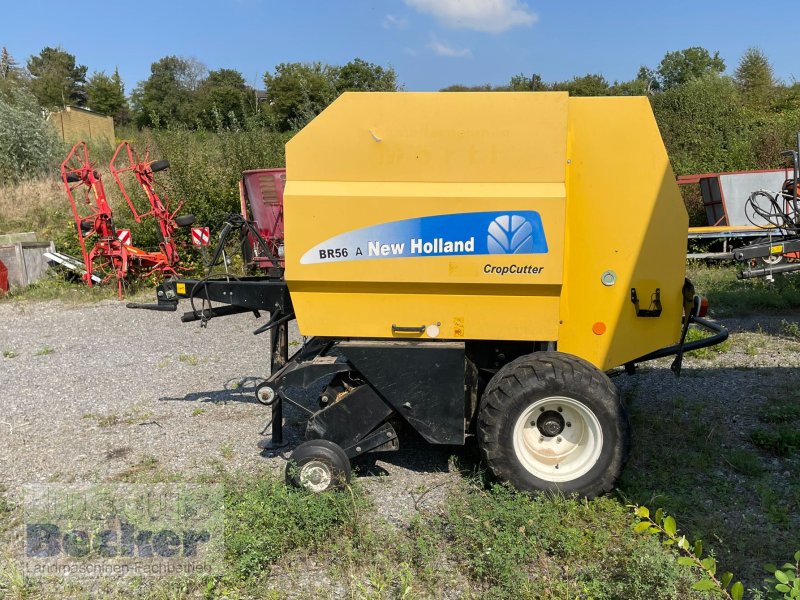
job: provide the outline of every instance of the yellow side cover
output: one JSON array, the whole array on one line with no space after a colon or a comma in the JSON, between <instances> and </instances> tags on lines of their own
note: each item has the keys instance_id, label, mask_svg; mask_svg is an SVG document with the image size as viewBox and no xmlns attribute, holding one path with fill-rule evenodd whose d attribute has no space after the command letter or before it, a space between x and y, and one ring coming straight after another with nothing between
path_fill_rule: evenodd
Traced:
<instances>
[{"instance_id":1,"label":"yellow side cover","mask_svg":"<svg viewBox=\"0 0 800 600\"><path fill-rule=\"evenodd\" d=\"M602 368L612 367L677 341L681 313L687 216L648 102L646 98L569 98L566 93L345 93L287 144L287 186L284 195L286 274L302 335L419 339L556 341L560 350L580 356ZM663 309L659 317L639 317L630 296L635 287L641 310L651 308L658 288Z\"/></svg>"}]
</instances>

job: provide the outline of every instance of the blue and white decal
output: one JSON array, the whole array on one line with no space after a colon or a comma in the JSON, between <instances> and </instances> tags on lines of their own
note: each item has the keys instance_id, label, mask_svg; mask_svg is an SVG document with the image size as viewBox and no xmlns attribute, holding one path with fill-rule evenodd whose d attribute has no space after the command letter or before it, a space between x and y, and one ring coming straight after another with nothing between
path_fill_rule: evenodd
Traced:
<instances>
[{"instance_id":1,"label":"blue and white decal","mask_svg":"<svg viewBox=\"0 0 800 600\"><path fill-rule=\"evenodd\" d=\"M481 212L434 215L379 224L358 229L335 236L313 247L302 256L300 264L308 264L389 258L411 258L416 257L513 254L518 255L548 253L548 247L540 214L535 211L517 211L513 212Z\"/></svg>"}]
</instances>

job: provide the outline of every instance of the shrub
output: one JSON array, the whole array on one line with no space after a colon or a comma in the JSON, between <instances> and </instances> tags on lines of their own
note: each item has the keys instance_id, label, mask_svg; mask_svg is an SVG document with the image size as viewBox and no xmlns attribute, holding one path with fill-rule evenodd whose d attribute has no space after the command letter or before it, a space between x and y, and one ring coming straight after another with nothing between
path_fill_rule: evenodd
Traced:
<instances>
[{"instance_id":1,"label":"shrub","mask_svg":"<svg viewBox=\"0 0 800 600\"><path fill-rule=\"evenodd\" d=\"M13 89L4 95L0 95L0 181L10 181L14 182L39 175L55 165L61 146L54 131L44 118L41 109L32 95L22 89Z\"/></svg>"}]
</instances>

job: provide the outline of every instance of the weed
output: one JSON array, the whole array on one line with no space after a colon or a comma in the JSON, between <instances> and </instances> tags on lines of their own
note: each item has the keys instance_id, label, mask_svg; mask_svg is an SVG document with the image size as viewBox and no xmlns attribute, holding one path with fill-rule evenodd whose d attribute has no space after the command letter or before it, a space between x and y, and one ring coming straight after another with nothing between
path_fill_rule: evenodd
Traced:
<instances>
[{"instance_id":1,"label":"weed","mask_svg":"<svg viewBox=\"0 0 800 600\"><path fill-rule=\"evenodd\" d=\"M686 353L687 356L698 358L705 360L709 360L720 354L728 352L731 348L731 340L729 339L719 344L705 348L703 348ZM698 328L690 328L687 333L686 338L687 343L704 339L712 335Z\"/></svg>"},{"instance_id":2,"label":"weed","mask_svg":"<svg viewBox=\"0 0 800 600\"><path fill-rule=\"evenodd\" d=\"M232 446L228 444L223 444L220 448L220 453L223 458L230 461L234 458L235 454L234 450Z\"/></svg>"},{"instance_id":3,"label":"weed","mask_svg":"<svg viewBox=\"0 0 800 600\"><path fill-rule=\"evenodd\" d=\"M170 362L170 358L169 357L165 357L157 363L156 367L160 369L162 369L168 366Z\"/></svg>"},{"instance_id":4,"label":"weed","mask_svg":"<svg viewBox=\"0 0 800 600\"><path fill-rule=\"evenodd\" d=\"M206 413L206 410L202 408L196 408L192 411L191 416L199 416Z\"/></svg>"},{"instance_id":5,"label":"weed","mask_svg":"<svg viewBox=\"0 0 800 600\"><path fill-rule=\"evenodd\" d=\"M734 470L743 475L750 477L759 477L763 472L764 468L758 455L748 450L741 448L733 448L722 457Z\"/></svg>"},{"instance_id":6,"label":"weed","mask_svg":"<svg viewBox=\"0 0 800 600\"><path fill-rule=\"evenodd\" d=\"M10 350L4 350L3 353L3 357L6 358L14 358L18 356L18 353L14 351L9 349Z\"/></svg>"},{"instance_id":7,"label":"weed","mask_svg":"<svg viewBox=\"0 0 800 600\"><path fill-rule=\"evenodd\" d=\"M780 331L784 336L800 339L800 322L796 321L789 321L782 319L780 326Z\"/></svg>"},{"instance_id":8,"label":"weed","mask_svg":"<svg viewBox=\"0 0 800 600\"><path fill-rule=\"evenodd\" d=\"M780 495L771 485L764 483L760 483L755 487L759 496L761 507L770 522L783 529L788 529L790 525L789 514L789 507L784 504Z\"/></svg>"},{"instance_id":9,"label":"weed","mask_svg":"<svg viewBox=\"0 0 800 600\"><path fill-rule=\"evenodd\" d=\"M800 450L800 431L793 425L781 424L771 428L760 428L753 431L750 435L751 440L755 445L776 455L782 457L787 457Z\"/></svg>"},{"instance_id":10,"label":"weed","mask_svg":"<svg viewBox=\"0 0 800 600\"><path fill-rule=\"evenodd\" d=\"M45 356L54 353L55 351L54 349L47 345L46 345L41 348L35 353L35 356Z\"/></svg>"},{"instance_id":11,"label":"weed","mask_svg":"<svg viewBox=\"0 0 800 600\"><path fill-rule=\"evenodd\" d=\"M724 572L717 577L717 560L712 556L703 557L703 545L701 540L696 540L692 545L685 535L678 535L677 524L673 517L665 514L663 509L658 509L652 518L646 506L634 507L634 513L638 520L634 527L636 533L653 535L664 538L663 544L676 547L681 554L676 562L680 565L686 566L701 577L691 587L696 590L702 592L713 591L718 595L731 600L742 600L744 592L744 587L741 581L733 582L733 574L729 572Z\"/></svg>"},{"instance_id":12,"label":"weed","mask_svg":"<svg viewBox=\"0 0 800 600\"><path fill-rule=\"evenodd\" d=\"M694 537L703 538L708 548L750 587L758 581L760 563L772 559L794 543L792 530L775 527L762 508L758 485L772 486L779 490L785 486L780 483L775 469L767 468L774 458L764 456L758 447L752 449L743 438L748 433L731 424L727 413L714 411L698 397L691 402L677 396L670 402L665 399L657 416L646 412L635 401L630 412L634 437L631 456L618 484L621 493L625 499L640 504L658 504L685 524L687 533ZM791 507L790 492L780 491L781 503ZM744 519L730 515L755 515ZM769 528L771 535L764 535L765 528ZM798 523L793 513L791 522Z\"/></svg>"},{"instance_id":13,"label":"weed","mask_svg":"<svg viewBox=\"0 0 800 600\"><path fill-rule=\"evenodd\" d=\"M180 481L182 477L178 474L171 474L164 471L161 467L157 458L151 455L146 455L141 458L139 462L120 472L111 479L128 483L159 483Z\"/></svg>"},{"instance_id":14,"label":"weed","mask_svg":"<svg viewBox=\"0 0 800 600\"><path fill-rule=\"evenodd\" d=\"M93 413L88 413L81 416L84 419L90 419L95 421L98 426L102 428L111 427L122 422L119 416L115 414L102 415Z\"/></svg>"},{"instance_id":15,"label":"weed","mask_svg":"<svg viewBox=\"0 0 800 600\"><path fill-rule=\"evenodd\" d=\"M192 354L187 354L181 353L178 358L180 362L187 364L191 366L195 366L198 364L199 360L197 356Z\"/></svg>"},{"instance_id":16,"label":"weed","mask_svg":"<svg viewBox=\"0 0 800 600\"><path fill-rule=\"evenodd\" d=\"M319 495L310 494L287 486L276 477L268 475L245 481L231 482L226 493L226 551L233 572L240 576L253 576L292 550L320 551L334 541L349 538L358 543L359 520L368 503L359 490L347 490Z\"/></svg>"},{"instance_id":17,"label":"weed","mask_svg":"<svg viewBox=\"0 0 800 600\"><path fill-rule=\"evenodd\" d=\"M781 393L772 398L771 404L763 409L759 415L759 420L768 426L758 428L750 433L750 438L756 446L782 457L787 457L800 450L800 429L795 425L800 417L800 405L794 399L793 395L787 391L785 395Z\"/></svg>"},{"instance_id":18,"label":"weed","mask_svg":"<svg viewBox=\"0 0 800 600\"><path fill-rule=\"evenodd\" d=\"M612 532L630 521L625 507L609 497L589 501L546 495L530 496L496 484L488 492L476 487L456 493L448 504L446 536L448 553L464 564L468 575L488 588L487 595L498 598L537 597L572 597L671 598L686 598L689 594L690 582L666 552L653 540L631 536L620 537ZM651 576L658 572L657 580Z\"/></svg>"}]
</instances>

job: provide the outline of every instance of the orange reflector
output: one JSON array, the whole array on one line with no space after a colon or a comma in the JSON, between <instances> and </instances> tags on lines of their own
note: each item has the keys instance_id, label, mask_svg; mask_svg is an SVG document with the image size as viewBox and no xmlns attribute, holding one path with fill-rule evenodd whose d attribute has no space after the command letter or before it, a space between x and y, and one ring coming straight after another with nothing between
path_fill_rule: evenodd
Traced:
<instances>
[{"instance_id":1,"label":"orange reflector","mask_svg":"<svg viewBox=\"0 0 800 600\"><path fill-rule=\"evenodd\" d=\"M606 324L603 322L597 322L593 324L592 329L593 333L597 335L601 335L605 333L607 329Z\"/></svg>"},{"instance_id":2,"label":"orange reflector","mask_svg":"<svg viewBox=\"0 0 800 600\"><path fill-rule=\"evenodd\" d=\"M708 312L709 304L707 298L701 297L699 310L697 316L702 318L706 316Z\"/></svg>"}]
</instances>

